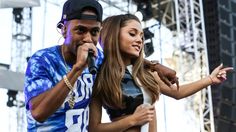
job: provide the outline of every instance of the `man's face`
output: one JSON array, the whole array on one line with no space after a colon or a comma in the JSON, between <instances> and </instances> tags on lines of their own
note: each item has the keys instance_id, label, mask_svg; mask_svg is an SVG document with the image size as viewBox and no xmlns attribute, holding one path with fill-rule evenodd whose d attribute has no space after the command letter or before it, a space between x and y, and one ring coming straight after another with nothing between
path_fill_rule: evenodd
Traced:
<instances>
[{"instance_id":1,"label":"man's face","mask_svg":"<svg viewBox=\"0 0 236 132\"><path fill-rule=\"evenodd\" d=\"M96 20L82 20L75 19L68 21L65 25L66 27L65 42L64 42L69 48L71 52L75 55L77 50L76 50L78 46L84 43L92 43L95 45L97 44L100 32L101 24L101 23ZM86 11L82 13L86 14L95 15L93 12L89 11Z\"/></svg>"}]
</instances>

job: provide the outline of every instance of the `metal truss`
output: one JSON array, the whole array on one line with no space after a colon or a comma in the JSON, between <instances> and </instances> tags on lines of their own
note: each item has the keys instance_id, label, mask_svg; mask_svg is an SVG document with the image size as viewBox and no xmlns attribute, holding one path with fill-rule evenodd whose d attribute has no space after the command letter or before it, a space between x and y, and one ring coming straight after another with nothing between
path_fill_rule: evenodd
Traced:
<instances>
[{"instance_id":1,"label":"metal truss","mask_svg":"<svg viewBox=\"0 0 236 132\"><path fill-rule=\"evenodd\" d=\"M13 71L24 72L28 61L25 59L31 55L32 43L31 45L32 25L32 19L31 8L22 8L22 11L19 11L15 13L17 14L13 14L13 20L15 20L13 23L12 30L12 37L11 56L11 62L10 69ZM18 20L15 19L20 19Z\"/></svg>"},{"instance_id":2,"label":"metal truss","mask_svg":"<svg viewBox=\"0 0 236 132\"><path fill-rule=\"evenodd\" d=\"M21 73L24 73L26 68L27 63L27 59L31 54L32 49L31 51L32 44L31 40L32 30L32 12L31 8L13 8L13 21L14 19L12 26L12 36L11 57L11 61L10 70ZM11 115L15 118L11 120L13 121L11 122L16 122L16 128L18 132L22 132L25 131L26 124L24 118L25 120L25 114L24 101L23 103L24 98L23 93L22 91L18 91L15 107L11 109L12 111ZM16 112L16 117L12 114ZM17 118L17 120L14 119Z\"/></svg>"},{"instance_id":3,"label":"metal truss","mask_svg":"<svg viewBox=\"0 0 236 132\"><path fill-rule=\"evenodd\" d=\"M207 49L205 31L202 0L175 0L176 25L177 31L177 42L181 48L180 58L182 58L185 56L191 56L187 62L183 59L181 61L182 67L188 67L191 68L187 70L181 69L182 73L183 80L190 77L188 75L194 75L194 78L202 78L209 74L208 63ZM201 132L215 132L214 123L213 112L211 92L211 88L209 87L200 91L201 100L199 103L199 113L201 129ZM182 33L183 39L179 38ZM198 70L192 70L193 68Z\"/></svg>"},{"instance_id":4,"label":"metal truss","mask_svg":"<svg viewBox=\"0 0 236 132\"><path fill-rule=\"evenodd\" d=\"M152 6L153 10L154 18L156 18L158 20L164 25L171 30L176 30L176 23L175 16L174 1L172 0L153 0Z\"/></svg>"}]
</instances>

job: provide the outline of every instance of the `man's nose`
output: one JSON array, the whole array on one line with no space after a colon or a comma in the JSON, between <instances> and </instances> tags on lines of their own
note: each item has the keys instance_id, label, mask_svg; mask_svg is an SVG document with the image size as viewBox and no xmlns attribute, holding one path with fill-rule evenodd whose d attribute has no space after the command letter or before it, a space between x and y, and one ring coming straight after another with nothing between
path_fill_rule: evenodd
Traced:
<instances>
[{"instance_id":1,"label":"man's nose","mask_svg":"<svg viewBox=\"0 0 236 132\"><path fill-rule=\"evenodd\" d=\"M84 34L83 39L84 42L88 43L92 43L93 41L92 40L92 36L90 32L86 32L88 33Z\"/></svg>"}]
</instances>

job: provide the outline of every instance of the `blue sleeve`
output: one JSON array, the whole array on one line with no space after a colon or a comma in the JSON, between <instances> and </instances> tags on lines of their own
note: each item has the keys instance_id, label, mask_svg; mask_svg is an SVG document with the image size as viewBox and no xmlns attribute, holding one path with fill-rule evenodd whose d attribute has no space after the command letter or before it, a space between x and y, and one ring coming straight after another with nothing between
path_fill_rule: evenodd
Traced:
<instances>
[{"instance_id":1,"label":"blue sleeve","mask_svg":"<svg viewBox=\"0 0 236 132\"><path fill-rule=\"evenodd\" d=\"M24 89L25 97L26 109L29 109L29 100L30 100L34 97L46 91L52 87L53 85L49 75L50 75L50 66L45 59L46 58L38 55L35 55L31 57L28 63L28 64L25 75L25 80Z\"/></svg>"}]
</instances>

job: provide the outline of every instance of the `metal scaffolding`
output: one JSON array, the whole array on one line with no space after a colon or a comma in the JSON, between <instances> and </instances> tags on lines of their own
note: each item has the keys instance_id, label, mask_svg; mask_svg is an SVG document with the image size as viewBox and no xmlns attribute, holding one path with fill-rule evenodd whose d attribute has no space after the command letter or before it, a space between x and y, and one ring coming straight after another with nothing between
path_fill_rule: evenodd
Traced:
<instances>
[{"instance_id":1,"label":"metal scaffolding","mask_svg":"<svg viewBox=\"0 0 236 132\"><path fill-rule=\"evenodd\" d=\"M25 59L31 55L32 43L31 45L32 25L32 13L31 8L13 8L13 20L15 20L12 25L12 37L11 56L11 62L10 69L13 71L23 72L25 71L27 60Z\"/></svg>"},{"instance_id":2,"label":"metal scaffolding","mask_svg":"<svg viewBox=\"0 0 236 132\"><path fill-rule=\"evenodd\" d=\"M32 9L30 8L13 8L13 20L14 20L12 24L12 35L11 56L11 61L10 70L17 72L24 73L26 68L27 63L27 59L31 54L32 48L31 50L32 45L31 41L32 29ZM12 122L16 122L16 128L18 132L25 131L25 126L26 124L24 118L25 120L25 115L24 100L22 91L17 91L15 100L11 100L16 102L15 103L8 107L15 107L11 109L12 113L16 114L12 120ZM17 120L14 119L17 118Z\"/></svg>"},{"instance_id":3,"label":"metal scaffolding","mask_svg":"<svg viewBox=\"0 0 236 132\"><path fill-rule=\"evenodd\" d=\"M202 0L175 0L176 21L177 29L177 38L179 34L183 34L185 40L180 42L180 39L177 41L181 48L182 52L181 51L182 57L180 58L183 58L185 52L186 52L191 55L192 59L191 58L192 62L183 60L181 61L182 67L189 66L189 70L190 71L183 71L185 70L181 69L182 73L183 81L187 78L189 73L191 72L191 75L193 75L197 78L202 78L209 74L208 64L207 47L205 31L204 19L203 12L203 7ZM200 123L201 127L201 132L214 132L215 130L214 125L213 110L211 92L211 88L209 87L200 91L200 96L201 100L200 100L198 108L199 110ZM190 70L194 68L199 69L199 70Z\"/></svg>"}]
</instances>

